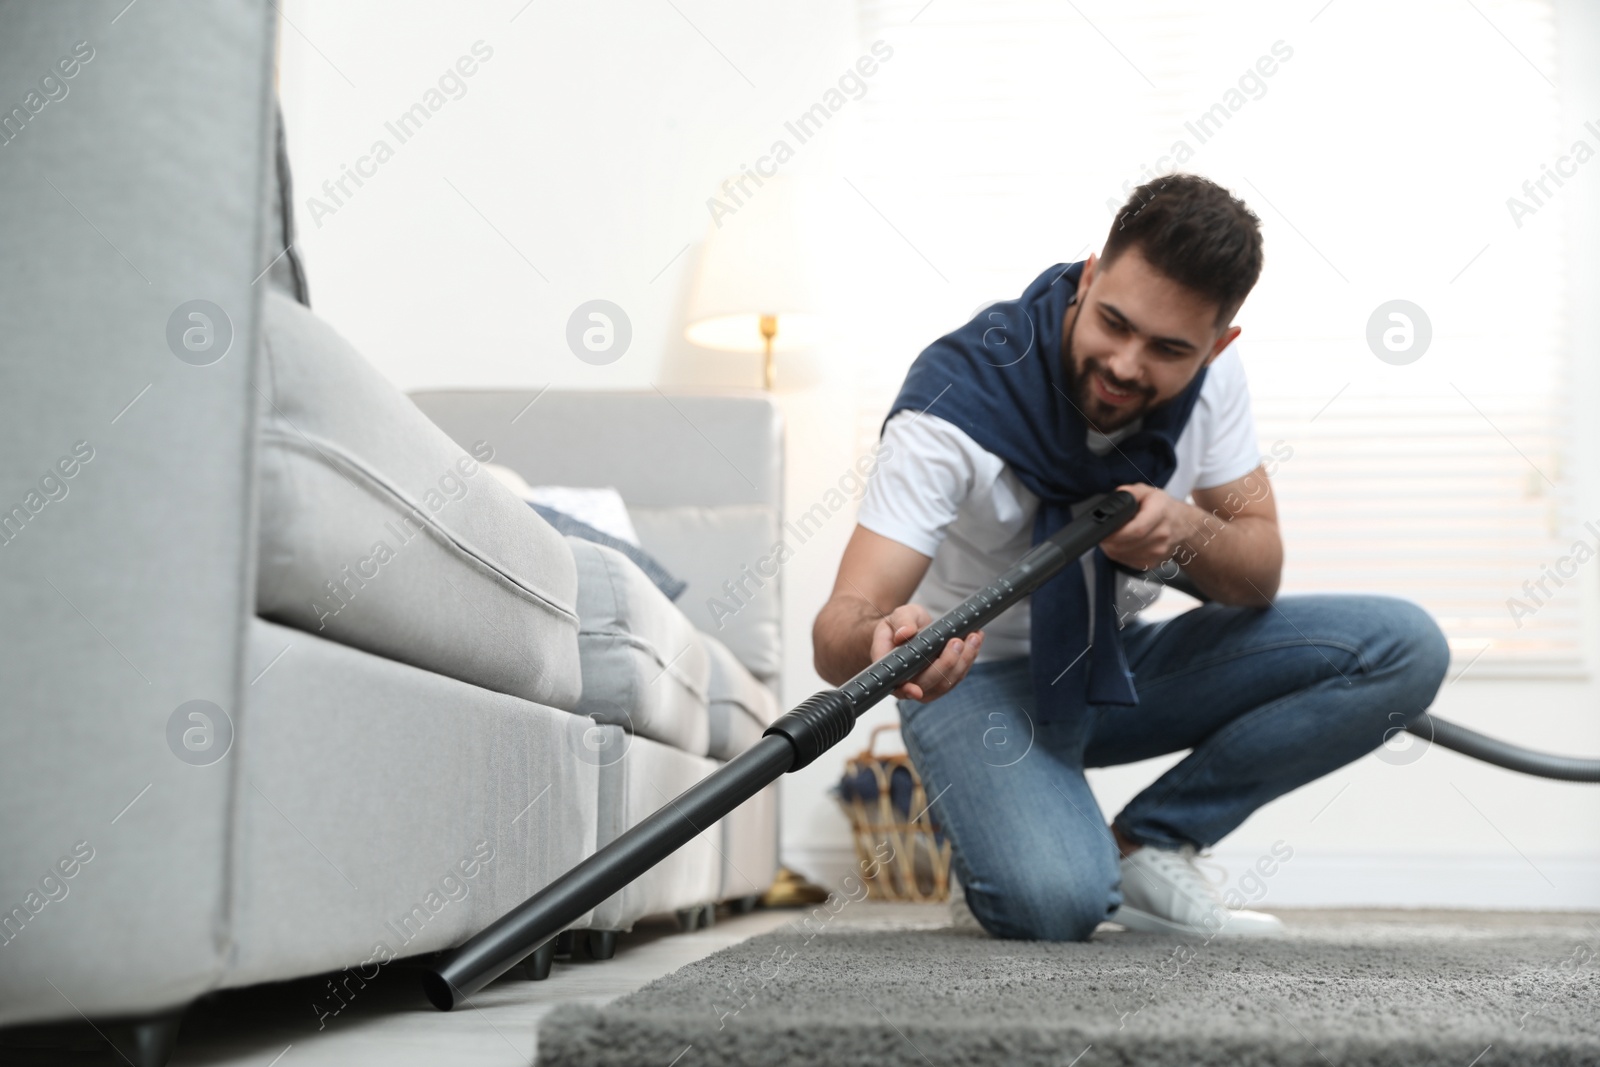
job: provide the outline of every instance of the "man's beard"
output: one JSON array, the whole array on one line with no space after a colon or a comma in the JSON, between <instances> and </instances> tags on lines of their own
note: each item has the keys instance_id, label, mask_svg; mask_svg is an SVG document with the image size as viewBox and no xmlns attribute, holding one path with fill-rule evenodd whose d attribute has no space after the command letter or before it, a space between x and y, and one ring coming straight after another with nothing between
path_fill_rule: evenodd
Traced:
<instances>
[{"instance_id":1,"label":"man's beard","mask_svg":"<svg viewBox=\"0 0 1600 1067\"><path fill-rule=\"evenodd\" d=\"M1155 388L1121 380L1106 370L1103 361L1086 356L1081 374L1076 365L1073 349L1073 337L1082 308L1080 304L1079 314L1073 316L1072 325L1063 339L1062 354L1069 398L1091 427L1102 434L1109 434L1128 425L1145 414L1154 406ZM1098 375L1116 388L1136 394L1136 398L1114 406L1099 399L1092 389L1092 379Z\"/></svg>"}]
</instances>

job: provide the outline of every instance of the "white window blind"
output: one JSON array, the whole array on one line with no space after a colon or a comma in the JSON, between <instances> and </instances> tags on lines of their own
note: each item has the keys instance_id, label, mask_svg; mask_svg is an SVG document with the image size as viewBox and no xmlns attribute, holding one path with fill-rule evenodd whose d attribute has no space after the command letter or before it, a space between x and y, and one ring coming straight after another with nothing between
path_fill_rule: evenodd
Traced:
<instances>
[{"instance_id":1,"label":"white window blind","mask_svg":"<svg viewBox=\"0 0 1600 1067\"><path fill-rule=\"evenodd\" d=\"M1360 591L1401 595L1427 606L1448 633L1458 670L1565 673L1584 668L1581 597L1600 561L1559 564L1580 540L1597 547L1573 505L1563 257L1566 190L1548 175L1600 164L1571 157L1578 140L1600 151L1600 134L1563 118L1550 0L1202 4L1168 0L1132 5L1086 0L862 0L863 41L885 40L895 48L862 103L860 135L842 162L862 246L853 327L863 434L871 434L916 352L990 300L1013 297L1045 266L1097 251L1128 188L1162 171L1193 170L1231 188L1263 219L1266 272L1237 319L1264 454L1281 441L1294 452L1274 474L1287 550L1283 592ZM1431 338L1421 356L1406 364L1381 360L1368 343L1368 319L1393 299L1422 308Z\"/></svg>"}]
</instances>

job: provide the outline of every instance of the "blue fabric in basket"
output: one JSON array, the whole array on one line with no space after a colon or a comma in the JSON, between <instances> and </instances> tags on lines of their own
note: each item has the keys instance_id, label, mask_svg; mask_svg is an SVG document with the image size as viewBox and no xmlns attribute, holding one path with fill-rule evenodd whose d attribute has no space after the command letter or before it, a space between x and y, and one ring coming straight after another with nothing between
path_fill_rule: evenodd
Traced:
<instances>
[{"instance_id":1,"label":"blue fabric in basket","mask_svg":"<svg viewBox=\"0 0 1600 1067\"><path fill-rule=\"evenodd\" d=\"M854 774L846 773L832 790L835 797L846 803L857 800L869 805L876 805L879 796L877 776L869 765L860 765ZM889 803L902 820L909 820L914 813L910 807L914 784L910 769L898 765L889 772ZM935 817L929 812L929 821L935 832L935 840L942 842L943 834Z\"/></svg>"}]
</instances>

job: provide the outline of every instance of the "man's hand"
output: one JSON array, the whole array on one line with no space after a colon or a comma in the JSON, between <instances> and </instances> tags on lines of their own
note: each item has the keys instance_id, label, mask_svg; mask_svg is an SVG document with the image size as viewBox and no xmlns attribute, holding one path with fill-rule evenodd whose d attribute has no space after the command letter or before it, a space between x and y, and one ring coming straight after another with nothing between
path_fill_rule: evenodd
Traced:
<instances>
[{"instance_id":1,"label":"man's hand","mask_svg":"<svg viewBox=\"0 0 1600 1067\"><path fill-rule=\"evenodd\" d=\"M1131 521L1099 544L1107 557L1134 569L1150 570L1172 559L1205 594L1217 603L1261 607L1271 603L1281 580L1283 549L1277 521L1276 505L1264 463L1247 475L1219 486L1193 489L1193 504L1186 503L1147 483L1118 486L1137 498L1140 509Z\"/></svg>"},{"instance_id":2,"label":"man's hand","mask_svg":"<svg viewBox=\"0 0 1600 1067\"><path fill-rule=\"evenodd\" d=\"M966 639L954 638L950 639L938 658L921 672L895 690L894 696L926 703L944 695L965 676L981 649L984 634L979 631L968 635ZM908 604L895 609L887 616L878 621L872 632L870 653L873 663L881 659L896 647L904 643L933 621L929 612L920 605Z\"/></svg>"},{"instance_id":3,"label":"man's hand","mask_svg":"<svg viewBox=\"0 0 1600 1067\"><path fill-rule=\"evenodd\" d=\"M813 625L814 660L818 674L832 684L839 685L914 636L933 621L928 609L908 602L928 569L930 557L858 525L845 551L833 592ZM951 639L934 662L895 690L896 697L926 702L945 694L965 676L982 647L982 632L975 632L960 639Z\"/></svg>"},{"instance_id":4,"label":"man's hand","mask_svg":"<svg viewBox=\"0 0 1600 1067\"><path fill-rule=\"evenodd\" d=\"M1162 489L1146 484L1128 484L1117 487L1133 495L1139 501L1139 509L1134 518L1121 528L1100 542L1100 547L1108 558L1140 571L1152 569L1173 556L1186 539L1191 536L1200 523L1198 509L1169 495Z\"/></svg>"}]
</instances>

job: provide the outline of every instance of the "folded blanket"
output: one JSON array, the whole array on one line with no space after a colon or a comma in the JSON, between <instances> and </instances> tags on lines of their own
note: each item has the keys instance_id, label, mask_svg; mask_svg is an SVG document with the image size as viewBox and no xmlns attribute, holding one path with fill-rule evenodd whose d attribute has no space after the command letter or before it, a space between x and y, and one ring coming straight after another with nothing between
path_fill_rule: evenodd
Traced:
<instances>
[{"instance_id":1,"label":"folded blanket","mask_svg":"<svg viewBox=\"0 0 1600 1067\"><path fill-rule=\"evenodd\" d=\"M529 501L529 506L560 533L609 547L621 552L640 568L669 600L675 601L687 587L687 583L671 574L661 563L638 546L604 532L572 516L545 505Z\"/></svg>"}]
</instances>

